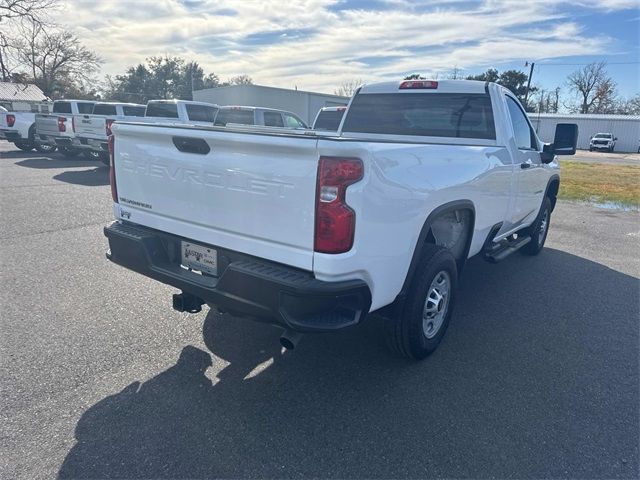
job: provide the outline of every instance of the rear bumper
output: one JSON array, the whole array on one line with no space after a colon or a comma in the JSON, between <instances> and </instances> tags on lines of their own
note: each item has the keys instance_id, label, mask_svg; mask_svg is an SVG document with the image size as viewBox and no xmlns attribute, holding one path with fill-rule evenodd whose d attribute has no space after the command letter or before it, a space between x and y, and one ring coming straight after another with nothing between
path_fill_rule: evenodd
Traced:
<instances>
[{"instance_id":1,"label":"rear bumper","mask_svg":"<svg viewBox=\"0 0 640 480\"><path fill-rule=\"evenodd\" d=\"M14 142L22 140L22 137L19 132L12 130L0 130L0 138L4 138L8 141L10 142Z\"/></svg>"},{"instance_id":2,"label":"rear bumper","mask_svg":"<svg viewBox=\"0 0 640 480\"><path fill-rule=\"evenodd\" d=\"M108 144L106 140L101 139L97 139L89 137L78 137L79 145L77 145L81 148L89 149L95 151L101 151L108 152Z\"/></svg>"},{"instance_id":3,"label":"rear bumper","mask_svg":"<svg viewBox=\"0 0 640 480\"><path fill-rule=\"evenodd\" d=\"M196 296L203 300L235 315L248 317L303 332L315 332L332 331L354 325L362 321L368 312L371 304L371 293L365 282L358 280L326 282L315 279L311 273L214 246L218 252L219 277L205 276L187 270L180 266L180 251L182 238L137 225L117 222L103 229L111 247L106 257L115 263Z\"/></svg>"},{"instance_id":4,"label":"rear bumper","mask_svg":"<svg viewBox=\"0 0 640 480\"><path fill-rule=\"evenodd\" d=\"M48 145L60 147L76 147L80 145L79 141L71 137L65 137L47 134L37 134L37 141Z\"/></svg>"}]
</instances>

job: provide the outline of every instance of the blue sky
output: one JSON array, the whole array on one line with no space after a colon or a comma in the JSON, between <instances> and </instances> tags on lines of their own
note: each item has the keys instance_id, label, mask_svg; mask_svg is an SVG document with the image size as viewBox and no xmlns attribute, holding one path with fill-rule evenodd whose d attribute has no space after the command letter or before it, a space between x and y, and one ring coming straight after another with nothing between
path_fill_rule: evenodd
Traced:
<instances>
[{"instance_id":1,"label":"blue sky","mask_svg":"<svg viewBox=\"0 0 640 480\"><path fill-rule=\"evenodd\" d=\"M104 73L116 74L152 55L179 55L199 61L207 72L216 72L222 79L248 73L258 84L331 92L342 82L359 78L366 82L401 78L408 73L419 72L429 77L446 77L456 65L463 74L477 73L489 68L525 70L524 61L536 62L533 84L546 90L561 86L565 99L571 97L564 81L569 73L592 61L605 61L621 95L630 96L640 91L640 14L638 0L580 0L572 2L549 0L491 0L481 1L437 0L241 0L112 0L106 3L87 0L68 0L65 11L60 12L60 22L74 29L84 43L105 57Z\"/></svg>"}]
</instances>

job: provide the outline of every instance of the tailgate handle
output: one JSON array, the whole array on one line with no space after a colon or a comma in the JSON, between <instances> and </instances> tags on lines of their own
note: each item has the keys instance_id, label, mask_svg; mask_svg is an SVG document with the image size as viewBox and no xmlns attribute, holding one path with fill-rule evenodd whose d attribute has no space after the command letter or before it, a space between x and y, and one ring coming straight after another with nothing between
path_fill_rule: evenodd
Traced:
<instances>
[{"instance_id":1,"label":"tailgate handle","mask_svg":"<svg viewBox=\"0 0 640 480\"><path fill-rule=\"evenodd\" d=\"M205 155L210 152L210 148L208 144L204 139L198 138L189 137L174 136L172 139L175 146L179 151L187 153L201 154Z\"/></svg>"}]
</instances>

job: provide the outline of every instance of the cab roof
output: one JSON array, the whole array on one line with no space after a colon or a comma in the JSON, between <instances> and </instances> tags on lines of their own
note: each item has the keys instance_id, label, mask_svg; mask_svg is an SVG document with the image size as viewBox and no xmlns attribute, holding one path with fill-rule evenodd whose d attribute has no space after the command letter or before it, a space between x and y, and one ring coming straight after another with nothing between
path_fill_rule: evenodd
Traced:
<instances>
[{"instance_id":1,"label":"cab roof","mask_svg":"<svg viewBox=\"0 0 640 480\"><path fill-rule=\"evenodd\" d=\"M487 88L488 82L469 80L434 80L406 80L392 81L368 84L363 85L358 93L362 94L404 93L485 93ZM426 84L432 84L431 88L407 88L401 89L400 87L404 82L409 83L413 82L415 83L422 82Z\"/></svg>"}]
</instances>

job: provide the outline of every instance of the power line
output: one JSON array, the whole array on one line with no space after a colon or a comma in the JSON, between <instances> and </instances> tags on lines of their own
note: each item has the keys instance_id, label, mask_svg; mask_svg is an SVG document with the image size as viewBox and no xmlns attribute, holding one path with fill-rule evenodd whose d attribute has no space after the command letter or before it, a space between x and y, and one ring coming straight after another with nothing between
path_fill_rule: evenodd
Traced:
<instances>
[{"instance_id":1,"label":"power line","mask_svg":"<svg viewBox=\"0 0 640 480\"><path fill-rule=\"evenodd\" d=\"M543 66L583 66L591 64L589 63L537 63L538 67ZM640 64L639 60L632 62L605 62L607 66L610 65L625 65Z\"/></svg>"}]
</instances>

